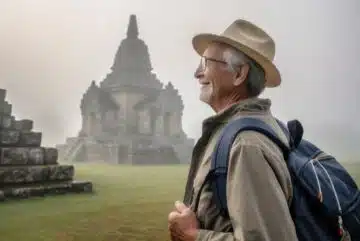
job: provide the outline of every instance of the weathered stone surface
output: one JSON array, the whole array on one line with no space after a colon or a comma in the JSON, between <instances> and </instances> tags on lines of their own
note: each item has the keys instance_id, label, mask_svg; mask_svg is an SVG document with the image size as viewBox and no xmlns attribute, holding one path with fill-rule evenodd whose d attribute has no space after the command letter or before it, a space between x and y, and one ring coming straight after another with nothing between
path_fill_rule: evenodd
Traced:
<instances>
[{"instance_id":1,"label":"weathered stone surface","mask_svg":"<svg viewBox=\"0 0 360 241\"><path fill-rule=\"evenodd\" d=\"M20 199L27 198L33 196L44 196L44 187L40 185L36 186L30 187L32 186L25 187L27 186L22 187L8 188L4 190L4 193L5 199L8 198L13 198Z\"/></svg>"},{"instance_id":2,"label":"weathered stone surface","mask_svg":"<svg viewBox=\"0 0 360 241\"><path fill-rule=\"evenodd\" d=\"M135 149L133 155L133 163L136 164L177 164L181 163L179 159L177 157L173 147L171 146L163 146L165 147L149 148Z\"/></svg>"},{"instance_id":3,"label":"weathered stone surface","mask_svg":"<svg viewBox=\"0 0 360 241\"><path fill-rule=\"evenodd\" d=\"M6 148L6 147L0 149L0 165L24 165L28 163L28 148Z\"/></svg>"},{"instance_id":4,"label":"weathered stone surface","mask_svg":"<svg viewBox=\"0 0 360 241\"><path fill-rule=\"evenodd\" d=\"M58 165L58 150L54 148L41 147L42 133L33 131L33 121L28 119L16 120L14 116L11 117L12 105L5 100L6 91L0 88L0 201L16 198L20 199L35 196L43 196L49 194L60 194L71 193L92 192L93 188L92 183L87 181L83 182L77 182L73 180L75 172L73 165Z\"/></svg>"},{"instance_id":5,"label":"weathered stone surface","mask_svg":"<svg viewBox=\"0 0 360 241\"><path fill-rule=\"evenodd\" d=\"M51 195L71 193L93 193L93 186L91 182L85 181L66 181L68 182L50 183L36 184L19 187L8 187L0 191L0 195L3 194L3 200L8 199L6 198L13 199L21 199L28 198L34 196L40 196ZM0 198L1 201L1 195Z\"/></svg>"},{"instance_id":6,"label":"weathered stone surface","mask_svg":"<svg viewBox=\"0 0 360 241\"><path fill-rule=\"evenodd\" d=\"M44 148L40 147L36 147L34 148L27 148L28 150L28 160L27 164L30 165L41 165L45 164L44 159L45 161L45 153Z\"/></svg>"},{"instance_id":7,"label":"weathered stone surface","mask_svg":"<svg viewBox=\"0 0 360 241\"><path fill-rule=\"evenodd\" d=\"M52 165L48 166L48 172L44 179L47 181L57 181L62 180L60 181L71 180L74 176L74 166L72 165Z\"/></svg>"},{"instance_id":8,"label":"weathered stone surface","mask_svg":"<svg viewBox=\"0 0 360 241\"><path fill-rule=\"evenodd\" d=\"M13 147L15 148L7 147L3 147L5 148L0 148L0 166L3 165L41 165L45 164L44 162L45 156L44 158L45 153L44 148L34 147Z\"/></svg>"},{"instance_id":9,"label":"weathered stone surface","mask_svg":"<svg viewBox=\"0 0 360 241\"><path fill-rule=\"evenodd\" d=\"M20 132L16 130L10 130L2 129L4 130L0 130L0 146L14 146L18 145L18 144L20 140Z\"/></svg>"},{"instance_id":10,"label":"weathered stone surface","mask_svg":"<svg viewBox=\"0 0 360 241\"><path fill-rule=\"evenodd\" d=\"M42 133L40 132L23 132L18 130L14 130L4 129L0 131L0 146L4 146L25 147L40 147L41 145Z\"/></svg>"},{"instance_id":11,"label":"weathered stone surface","mask_svg":"<svg viewBox=\"0 0 360 241\"><path fill-rule=\"evenodd\" d=\"M13 126L14 129L19 130L25 132L30 132L32 130L33 126L33 122L32 120L24 119L22 120L15 120Z\"/></svg>"},{"instance_id":12,"label":"weathered stone surface","mask_svg":"<svg viewBox=\"0 0 360 241\"><path fill-rule=\"evenodd\" d=\"M32 166L14 167L8 166L10 167L0 167L0 183L3 184L11 184L30 183L43 181L46 175L47 171L48 170L46 166Z\"/></svg>"},{"instance_id":13,"label":"weathered stone surface","mask_svg":"<svg viewBox=\"0 0 360 241\"><path fill-rule=\"evenodd\" d=\"M92 183L91 182L81 181L71 181L67 182L63 182L54 184L50 184L44 187L45 194L60 194L69 192L80 193L88 193L93 191Z\"/></svg>"},{"instance_id":14,"label":"weathered stone surface","mask_svg":"<svg viewBox=\"0 0 360 241\"><path fill-rule=\"evenodd\" d=\"M10 129L13 125L14 121L14 117L9 115L0 114L0 129Z\"/></svg>"},{"instance_id":15,"label":"weathered stone surface","mask_svg":"<svg viewBox=\"0 0 360 241\"><path fill-rule=\"evenodd\" d=\"M20 139L18 145L18 146L25 147L40 147L41 145L42 133L40 132L21 132Z\"/></svg>"},{"instance_id":16,"label":"weathered stone surface","mask_svg":"<svg viewBox=\"0 0 360 241\"><path fill-rule=\"evenodd\" d=\"M6 101L5 101L1 103L0 101L0 113L8 115L11 115L12 109L12 105L10 104Z\"/></svg>"},{"instance_id":17,"label":"weathered stone surface","mask_svg":"<svg viewBox=\"0 0 360 241\"><path fill-rule=\"evenodd\" d=\"M0 167L0 184L19 184L24 183L22 184L30 183L52 181L61 181L72 180L74 173L74 167L71 165L56 165L52 166L16 166Z\"/></svg>"},{"instance_id":18,"label":"weathered stone surface","mask_svg":"<svg viewBox=\"0 0 360 241\"><path fill-rule=\"evenodd\" d=\"M58 150L55 148L44 148L44 164L49 165L59 164L58 163Z\"/></svg>"},{"instance_id":19,"label":"weathered stone surface","mask_svg":"<svg viewBox=\"0 0 360 241\"><path fill-rule=\"evenodd\" d=\"M93 192L93 184L91 182L87 181L78 181L74 180L73 182L72 180L71 190L72 192L76 192L79 193L84 192L88 193Z\"/></svg>"}]
</instances>

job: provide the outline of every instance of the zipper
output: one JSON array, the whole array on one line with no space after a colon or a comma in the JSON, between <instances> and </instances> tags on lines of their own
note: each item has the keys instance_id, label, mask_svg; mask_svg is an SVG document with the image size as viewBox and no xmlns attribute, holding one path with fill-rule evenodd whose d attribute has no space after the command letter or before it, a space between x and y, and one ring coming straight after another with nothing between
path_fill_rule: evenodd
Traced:
<instances>
[{"instance_id":1,"label":"zipper","mask_svg":"<svg viewBox=\"0 0 360 241\"><path fill-rule=\"evenodd\" d=\"M320 197L320 201L323 202L323 198L321 190L321 186L315 168L314 163L318 164L325 173L331 185L332 190L337 204L338 210L340 214L338 217L338 224L339 230L338 228L338 233L340 237L344 238L345 234L345 231L341 214L342 214L342 209L337 192L332 179L331 178L328 172L325 167L324 167L320 161L330 158L333 156L322 153L319 153L316 158L311 160L311 165L312 163L314 173L317 179ZM319 154L323 154L322 156Z\"/></svg>"},{"instance_id":2,"label":"zipper","mask_svg":"<svg viewBox=\"0 0 360 241\"><path fill-rule=\"evenodd\" d=\"M319 179L319 178L315 169L314 161L316 160L312 159L311 158L310 163L312 167L313 172L316 179L318 188L318 192L317 196L319 200L322 204L323 201L323 198L321 186Z\"/></svg>"}]
</instances>

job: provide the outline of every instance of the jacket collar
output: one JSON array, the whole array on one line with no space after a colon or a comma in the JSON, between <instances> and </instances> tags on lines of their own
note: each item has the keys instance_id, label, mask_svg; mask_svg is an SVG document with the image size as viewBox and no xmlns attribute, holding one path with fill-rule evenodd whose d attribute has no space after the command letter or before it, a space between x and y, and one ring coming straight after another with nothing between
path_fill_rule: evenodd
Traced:
<instances>
[{"instance_id":1,"label":"jacket collar","mask_svg":"<svg viewBox=\"0 0 360 241\"><path fill-rule=\"evenodd\" d=\"M208 128L221 124L228 123L232 118L241 114L252 114L261 113L265 114L270 112L271 103L271 99L264 99L256 97L257 98L251 98L240 101L231 105L225 109L208 118L203 121L203 131Z\"/></svg>"}]
</instances>

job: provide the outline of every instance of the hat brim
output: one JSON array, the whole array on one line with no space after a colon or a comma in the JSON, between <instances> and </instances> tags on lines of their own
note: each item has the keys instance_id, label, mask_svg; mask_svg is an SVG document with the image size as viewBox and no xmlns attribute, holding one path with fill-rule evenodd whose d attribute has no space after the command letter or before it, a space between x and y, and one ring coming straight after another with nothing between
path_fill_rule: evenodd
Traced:
<instances>
[{"instance_id":1,"label":"hat brim","mask_svg":"<svg viewBox=\"0 0 360 241\"><path fill-rule=\"evenodd\" d=\"M213 34L203 33L205 34L200 34L195 36L192 41L193 47L196 52L201 56L209 45L213 42L218 42L227 44L241 51L247 55L259 64L263 69L265 73L265 82L266 80L265 86L269 88L279 86L281 82L281 76L276 66L269 60L260 54L253 50L235 41L230 38L224 36Z\"/></svg>"}]
</instances>

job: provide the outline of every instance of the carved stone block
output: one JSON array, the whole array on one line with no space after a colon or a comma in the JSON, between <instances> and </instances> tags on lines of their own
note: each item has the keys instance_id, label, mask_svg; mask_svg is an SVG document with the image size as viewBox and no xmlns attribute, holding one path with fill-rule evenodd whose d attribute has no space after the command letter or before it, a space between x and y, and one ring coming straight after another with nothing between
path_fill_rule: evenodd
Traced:
<instances>
[{"instance_id":1,"label":"carved stone block","mask_svg":"<svg viewBox=\"0 0 360 241\"><path fill-rule=\"evenodd\" d=\"M39 182L43 181L45 176L46 176L48 170L46 166L19 166L15 167L12 166L8 167L0 167L0 183L3 184L23 184L30 183Z\"/></svg>"},{"instance_id":2,"label":"carved stone block","mask_svg":"<svg viewBox=\"0 0 360 241\"><path fill-rule=\"evenodd\" d=\"M0 146L14 146L18 145L18 144L20 140L20 132L16 130L12 130L5 129L1 130L0 131Z\"/></svg>"},{"instance_id":3,"label":"carved stone block","mask_svg":"<svg viewBox=\"0 0 360 241\"><path fill-rule=\"evenodd\" d=\"M5 115L0 113L0 129L8 129L12 128L14 121L14 117L9 115Z\"/></svg>"},{"instance_id":4,"label":"carved stone block","mask_svg":"<svg viewBox=\"0 0 360 241\"><path fill-rule=\"evenodd\" d=\"M48 172L45 180L48 181L63 181L72 180L74 176L74 166L72 165L50 165L52 166L48 166Z\"/></svg>"},{"instance_id":5,"label":"carved stone block","mask_svg":"<svg viewBox=\"0 0 360 241\"><path fill-rule=\"evenodd\" d=\"M8 147L8 148L5 147L0 149L0 165L43 165L45 157L44 148L22 147L16 147L12 148Z\"/></svg>"},{"instance_id":6,"label":"carved stone block","mask_svg":"<svg viewBox=\"0 0 360 241\"><path fill-rule=\"evenodd\" d=\"M40 132L21 132L21 133L19 141L18 146L25 147L40 147L41 145L42 133Z\"/></svg>"},{"instance_id":7,"label":"carved stone block","mask_svg":"<svg viewBox=\"0 0 360 241\"><path fill-rule=\"evenodd\" d=\"M59 164L58 163L58 150L55 148L44 148L44 164L49 165Z\"/></svg>"},{"instance_id":8,"label":"carved stone block","mask_svg":"<svg viewBox=\"0 0 360 241\"><path fill-rule=\"evenodd\" d=\"M27 148L28 150L28 160L27 164L30 165L44 165L45 163L45 153L44 148L40 147L34 148Z\"/></svg>"},{"instance_id":9,"label":"carved stone block","mask_svg":"<svg viewBox=\"0 0 360 241\"><path fill-rule=\"evenodd\" d=\"M8 187L3 190L0 190L0 201L4 201L6 198L13 199L23 199L28 198L34 196L38 196L53 195L69 193L92 193L93 189L92 183L87 181L65 181L67 182L51 183L45 183L29 185L24 186L20 187L18 186Z\"/></svg>"},{"instance_id":10,"label":"carved stone block","mask_svg":"<svg viewBox=\"0 0 360 241\"><path fill-rule=\"evenodd\" d=\"M22 120L15 120L13 126L14 129L17 130L25 132L30 132L32 130L33 126L33 122L32 120L24 119Z\"/></svg>"},{"instance_id":11,"label":"carved stone block","mask_svg":"<svg viewBox=\"0 0 360 241\"><path fill-rule=\"evenodd\" d=\"M93 191L93 186L91 182L87 181L73 181L72 184L71 191L74 192L85 193L89 193Z\"/></svg>"},{"instance_id":12,"label":"carved stone block","mask_svg":"<svg viewBox=\"0 0 360 241\"><path fill-rule=\"evenodd\" d=\"M12 105L5 101L1 103L0 101L0 113L8 115L11 115L12 109Z\"/></svg>"},{"instance_id":13,"label":"carved stone block","mask_svg":"<svg viewBox=\"0 0 360 241\"><path fill-rule=\"evenodd\" d=\"M0 184L23 184L38 183L52 181L68 181L73 179L74 175L74 167L71 165L60 165L46 166L11 166L3 167L5 166L0 167Z\"/></svg>"},{"instance_id":14,"label":"carved stone block","mask_svg":"<svg viewBox=\"0 0 360 241\"><path fill-rule=\"evenodd\" d=\"M1 148L0 153L1 153L0 158L0 165L24 165L28 163L28 149L26 148L8 148L4 147L6 148Z\"/></svg>"}]
</instances>

